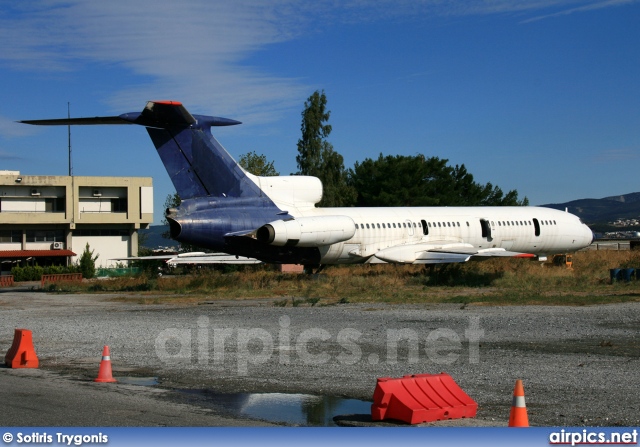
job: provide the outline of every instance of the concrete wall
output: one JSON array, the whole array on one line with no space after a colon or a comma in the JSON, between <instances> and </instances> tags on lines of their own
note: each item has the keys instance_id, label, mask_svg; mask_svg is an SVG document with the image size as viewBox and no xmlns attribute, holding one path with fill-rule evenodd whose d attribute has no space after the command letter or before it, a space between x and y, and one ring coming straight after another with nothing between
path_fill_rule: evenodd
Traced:
<instances>
[{"instance_id":1,"label":"concrete wall","mask_svg":"<svg viewBox=\"0 0 640 447\"><path fill-rule=\"evenodd\" d=\"M94 251L94 255L100 255L95 262L96 267L102 267L104 268L115 267L118 261L111 261L110 258L114 258L128 256L131 240L131 236L78 236L73 238L73 250L78 256L70 258L73 264L78 262L80 257L84 251L87 243L89 243L89 249ZM122 253L128 253L125 255Z\"/></svg>"},{"instance_id":2,"label":"concrete wall","mask_svg":"<svg viewBox=\"0 0 640 447\"><path fill-rule=\"evenodd\" d=\"M128 177L52 176L22 175L16 171L0 171L0 230L19 230L23 232L23 243L0 243L0 250L32 249L41 250L51 250L51 242L26 242L25 235L28 230L61 230L65 233L64 248L72 250L79 256L83 251L87 242L99 257L95 265L103 267L111 266L116 263L107 259L115 257L137 256L138 250L137 229L148 227L153 221L153 192L152 179L148 177ZM116 229L124 232L126 236L74 234L76 229L88 230ZM71 262L78 261L75 256Z\"/></svg>"}]
</instances>

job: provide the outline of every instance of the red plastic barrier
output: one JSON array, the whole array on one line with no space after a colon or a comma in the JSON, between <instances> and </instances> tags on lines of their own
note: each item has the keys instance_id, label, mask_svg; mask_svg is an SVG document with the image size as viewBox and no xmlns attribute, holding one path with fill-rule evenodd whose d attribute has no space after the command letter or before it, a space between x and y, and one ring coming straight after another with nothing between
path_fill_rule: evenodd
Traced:
<instances>
[{"instance_id":1,"label":"red plastic barrier","mask_svg":"<svg viewBox=\"0 0 640 447\"><path fill-rule=\"evenodd\" d=\"M392 419L401 421L411 424L441 420L476 417L477 403L466 394L455 382L451 376L445 373L440 374L427 374L409 375L402 378L379 378L373 395L372 414L372 421L379 421L385 419Z\"/></svg>"},{"instance_id":2,"label":"red plastic barrier","mask_svg":"<svg viewBox=\"0 0 640 447\"><path fill-rule=\"evenodd\" d=\"M13 275L2 275L4 276L0 276L0 287L13 286L14 284L14 279Z\"/></svg>"},{"instance_id":3,"label":"red plastic barrier","mask_svg":"<svg viewBox=\"0 0 640 447\"><path fill-rule=\"evenodd\" d=\"M82 281L82 273L74 273L72 274L56 274L42 275L41 280L41 287L44 287L45 283L65 281L67 282L76 281Z\"/></svg>"},{"instance_id":4,"label":"red plastic barrier","mask_svg":"<svg viewBox=\"0 0 640 447\"><path fill-rule=\"evenodd\" d=\"M38 368L39 362L33 344L31 331L26 329L15 329L14 338L12 345L5 357L5 365L11 368Z\"/></svg>"}]
</instances>

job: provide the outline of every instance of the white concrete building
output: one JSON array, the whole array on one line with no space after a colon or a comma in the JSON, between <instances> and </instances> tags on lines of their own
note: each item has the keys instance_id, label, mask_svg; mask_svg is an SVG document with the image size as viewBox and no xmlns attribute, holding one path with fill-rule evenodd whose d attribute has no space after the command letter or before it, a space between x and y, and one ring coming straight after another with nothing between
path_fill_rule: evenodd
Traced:
<instances>
[{"instance_id":1,"label":"white concrete building","mask_svg":"<svg viewBox=\"0 0 640 447\"><path fill-rule=\"evenodd\" d=\"M5 274L16 264L67 265L75 263L84 250L87 243L98 257L95 267L112 267L116 263L108 259L117 257L136 256L138 252L138 230L149 226L153 219L153 187L151 177L36 176L22 175L17 171L0 171L0 271Z\"/></svg>"}]
</instances>

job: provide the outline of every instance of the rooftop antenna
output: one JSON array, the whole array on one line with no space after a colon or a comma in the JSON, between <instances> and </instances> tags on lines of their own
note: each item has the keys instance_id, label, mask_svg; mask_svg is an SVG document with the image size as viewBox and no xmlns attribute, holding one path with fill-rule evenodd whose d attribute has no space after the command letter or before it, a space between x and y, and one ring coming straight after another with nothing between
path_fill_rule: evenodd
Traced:
<instances>
[{"instance_id":1,"label":"rooftop antenna","mask_svg":"<svg viewBox=\"0 0 640 447\"><path fill-rule=\"evenodd\" d=\"M72 159L71 138L71 127L69 123L68 126L68 176L72 176L73 171L72 170ZM68 118L70 122L70 102L68 102Z\"/></svg>"}]
</instances>

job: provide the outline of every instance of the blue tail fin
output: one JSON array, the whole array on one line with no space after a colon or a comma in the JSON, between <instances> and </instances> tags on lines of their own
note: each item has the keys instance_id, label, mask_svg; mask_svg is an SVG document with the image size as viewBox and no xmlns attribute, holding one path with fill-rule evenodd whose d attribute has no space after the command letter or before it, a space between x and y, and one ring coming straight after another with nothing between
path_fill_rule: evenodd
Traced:
<instances>
[{"instance_id":1,"label":"blue tail fin","mask_svg":"<svg viewBox=\"0 0 640 447\"><path fill-rule=\"evenodd\" d=\"M220 144L211 134L209 125L201 123L199 119L199 124L185 128L146 128L179 195L183 200L198 197L212 196L217 197L258 197L262 194L256 184L247 177L245 173Z\"/></svg>"},{"instance_id":2,"label":"blue tail fin","mask_svg":"<svg viewBox=\"0 0 640 447\"><path fill-rule=\"evenodd\" d=\"M179 195L182 200L200 197L216 197L247 198L263 196L261 190L244 172L211 133L211 126L224 126L240 124L240 122L224 118L190 114L181 103L173 101L153 101L148 103L142 112L128 113L117 116L85 118L21 121L22 123L44 125L65 125L76 124L80 125L101 124L136 124L145 126Z\"/></svg>"},{"instance_id":3,"label":"blue tail fin","mask_svg":"<svg viewBox=\"0 0 640 447\"><path fill-rule=\"evenodd\" d=\"M154 126L147 126L147 130L178 193L182 200L198 197L259 197L261 192L255 183L248 178L244 172L211 133L211 126L217 126L241 124L237 121L209 116L192 115L178 102L149 102L142 113L146 119L158 123Z\"/></svg>"}]
</instances>

